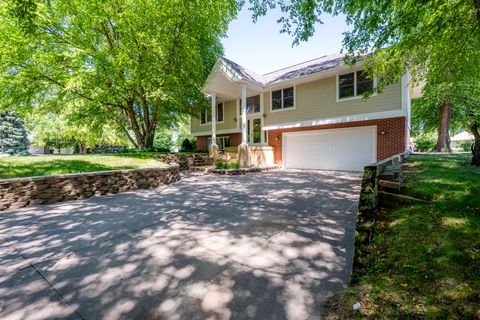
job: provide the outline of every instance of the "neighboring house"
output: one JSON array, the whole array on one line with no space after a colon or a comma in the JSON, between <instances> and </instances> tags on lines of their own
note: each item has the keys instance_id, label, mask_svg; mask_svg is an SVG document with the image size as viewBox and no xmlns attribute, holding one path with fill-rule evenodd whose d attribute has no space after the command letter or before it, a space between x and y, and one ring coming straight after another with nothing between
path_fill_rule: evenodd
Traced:
<instances>
[{"instance_id":1,"label":"neighboring house","mask_svg":"<svg viewBox=\"0 0 480 320\"><path fill-rule=\"evenodd\" d=\"M259 164L273 162L289 168L362 171L363 166L408 150L410 111L410 99L407 73L400 83L387 87L382 94L372 96L366 100L362 99L363 93L376 85L376 79L368 80L362 71L361 61L353 68L344 63L344 55L337 54L322 57L263 75L259 75L224 58L218 60L205 83L204 92L211 97L212 108L201 113L200 119L193 118L191 122L191 133L197 137L197 150L207 150L213 135L219 148L230 150L243 142L250 147L250 162Z\"/></svg>"},{"instance_id":2,"label":"neighboring house","mask_svg":"<svg viewBox=\"0 0 480 320\"><path fill-rule=\"evenodd\" d=\"M450 146L452 149L456 149L457 150L462 148L458 147L459 143L466 141L471 141L473 144L474 138L475 137L471 134L465 131L464 131L460 133L452 137L451 137L450 141L451 141Z\"/></svg>"}]
</instances>

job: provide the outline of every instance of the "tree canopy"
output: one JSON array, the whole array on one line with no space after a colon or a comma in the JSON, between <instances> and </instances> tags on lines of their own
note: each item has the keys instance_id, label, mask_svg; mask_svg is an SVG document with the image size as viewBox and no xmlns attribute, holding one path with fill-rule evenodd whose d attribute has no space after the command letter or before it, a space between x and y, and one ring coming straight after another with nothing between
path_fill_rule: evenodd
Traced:
<instances>
[{"instance_id":1,"label":"tree canopy","mask_svg":"<svg viewBox=\"0 0 480 320\"><path fill-rule=\"evenodd\" d=\"M172 0L106 0L98 1L68 0L30 0L26 2L10 0L0 5L0 108L7 109L43 109L49 112L61 113L66 104L73 104L81 108L85 119L99 117L107 121L114 121L134 146L141 147L152 146L157 126L174 122L186 115L194 112L193 106L201 105L205 99L200 90L214 62L222 52L220 40L225 34L229 22L237 15L238 3L234 0L198 0L194 1Z\"/></svg>"},{"instance_id":2,"label":"tree canopy","mask_svg":"<svg viewBox=\"0 0 480 320\"><path fill-rule=\"evenodd\" d=\"M382 75L383 85L398 81L407 66L415 81L426 77L443 78L454 68L460 74L479 74L474 65L480 65L480 2L476 0L469 1L461 0L408 0L380 1L358 0L250 0L254 21L278 5L284 14L279 20L282 25L282 32L292 35L294 44L304 41L313 35L317 26L322 23L322 14L345 14L347 23L354 28L345 34L343 45L345 50L351 54L358 53L375 52L367 60L367 69L378 75Z\"/></svg>"}]
</instances>

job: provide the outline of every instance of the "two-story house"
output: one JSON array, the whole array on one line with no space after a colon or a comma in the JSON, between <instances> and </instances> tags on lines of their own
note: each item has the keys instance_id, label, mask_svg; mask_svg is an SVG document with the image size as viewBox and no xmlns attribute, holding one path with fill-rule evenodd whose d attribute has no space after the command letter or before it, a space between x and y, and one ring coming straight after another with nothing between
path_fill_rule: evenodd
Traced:
<instances>
[{"instance_id":1,"label":"two-story house","mask_svg":"<svg viewBox=\"0 0 480 320\"><path fill-rule=\"evenodd\" d=\"M407 150L409 138L410 104L407 73L403 76L401 82L387 87L382 93L363 100L363 93L375 87L376 79L368 79L362 70L361 61L352 67L344 63L344 55L337 54L322 57L263 75L259 75L224 58L218 60L205 83L204 91L211 99L211 108L202 112L199 119L191 119L191 133L197 137L197 150L207 150L214 140L219 149L231 149L242 144L250 150L250 162L258 164L276 163L285 168L339 170L359 171L366 165Z\"/></svg>"}]
</instances>

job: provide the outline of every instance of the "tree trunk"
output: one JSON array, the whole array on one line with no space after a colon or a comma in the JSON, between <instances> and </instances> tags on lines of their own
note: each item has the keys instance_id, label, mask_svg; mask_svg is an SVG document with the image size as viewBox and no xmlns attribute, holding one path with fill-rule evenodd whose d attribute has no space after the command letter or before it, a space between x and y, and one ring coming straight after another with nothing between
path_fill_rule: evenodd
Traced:
<instances>
[{"instance_id":1,"label":"tree trunk","mask_svg":"<svg viewBox=\"0 0 480 320\"><path fill-rule=\"evenodd\" d=\"M437 143L435 147L432 151L441 152L451 152L450 144L449 129L450 119L451 115L451 111L452 105L448 102L444 101L441 105L441 110L439 123Z\"/></svg>"},{"instance_id":2,"label":"tree trunk","mask_svg":"<svg viewBox=\"0 0 480 320\"><path fill-rule=\"evenodd\" d=\"M476 11L477 22L480 26L480 0L473 0Z\"/></svg>"},{"instance_id":3,"label":"tree trunk","mask_svg":"<svg viewBox=\"0 0 480 320\"><path fill-rule=\"evenodd\" d=\"M472 160L471 164L475 166L480 166L480 137L479 126L478 122L474 122L472 126L471 127L471 131L474 136L475 140L472 146Z\"/></svg>"}]
</instances>

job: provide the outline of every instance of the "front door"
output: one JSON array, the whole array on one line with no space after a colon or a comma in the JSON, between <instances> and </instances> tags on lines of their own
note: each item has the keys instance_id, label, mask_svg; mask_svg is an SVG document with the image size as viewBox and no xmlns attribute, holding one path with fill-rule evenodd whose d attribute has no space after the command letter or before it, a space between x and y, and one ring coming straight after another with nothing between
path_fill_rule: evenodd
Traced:
<instances>
[{"instance_id":1,"label":"front door","mask_svg":"<svg viewBox=\"0 0 480 320\"><path fill-rule=\"evenodd\" d=\"M248 141L249 144L261 144L266 143L265 139L265 135L263 131L262 130L262 121L261 117L255 117L257 118L252 118L248 119L247 125Z\"/></svg>"}]
</instances>

